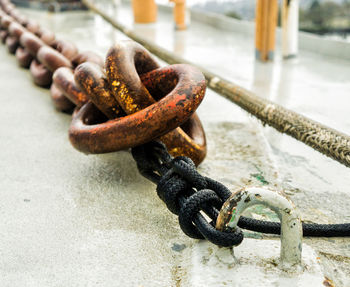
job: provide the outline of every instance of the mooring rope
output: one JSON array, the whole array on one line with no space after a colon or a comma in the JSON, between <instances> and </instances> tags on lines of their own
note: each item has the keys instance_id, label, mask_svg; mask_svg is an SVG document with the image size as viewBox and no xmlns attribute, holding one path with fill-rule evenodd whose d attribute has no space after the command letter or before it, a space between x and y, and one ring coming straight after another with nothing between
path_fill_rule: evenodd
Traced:
<instances>
[{"instance_id":1,"label":"mooring rope","mask_svg":"<svg viewBox=\"0 0 350 287\"><path fill-rule=\"evenodd\" d=\"M170 52L156 44L151 42L129 29L124 25L113 18L100 9L89 0L81 0L85 5L94 12L98 14L117 29L135 41L140 43L156 56L170 64L181 63L189 64L200 69L204 75L210 88L239 106L262 121L282 133L289 135L298 140L306 144L314 149L348 167L350 167L350 137L338 131L319 123L291 110L285 108L271 101L264 99L241 87L231 82L226 80L212 72Z\"/></svg>"}]
</instances>

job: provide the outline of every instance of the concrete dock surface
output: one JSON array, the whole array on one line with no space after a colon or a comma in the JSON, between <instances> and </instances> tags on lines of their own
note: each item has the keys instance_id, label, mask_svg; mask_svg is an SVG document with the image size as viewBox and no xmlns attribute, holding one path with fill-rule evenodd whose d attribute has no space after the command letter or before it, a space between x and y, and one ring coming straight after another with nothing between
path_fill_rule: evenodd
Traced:
<instances>
[{"instance_id":1,"label":"concrete dock surface","mask_svg":"<svg viewBox=\"0 0 350 287\"><path fill-rule=\"evenodd\" d=\"M67 133L72 116L57 112L52 105L48 90L39 88L32 83L29 71L19 68L14 56L8 54L5 46L0 45L0 116L1 122L0 145L0 213L0 286L199 286L206 274L197 274L206 263L198 252L205 250L217 250L215 246L187 238L180 229L177 220L157 196L154 185L139 175L136 165L128 151L99 155L85 155L75 150L69 142ZM208 156L198 169L201 173L223 183L233 190L248 185L266 186L285 191L300 210L304 222L341 223L350 222L349 204L350 200L349 186L350 174L347 168L289 137L267 127L213 91L209 90L198 112L207 134ZM350 121L348 117L350 84L350 61L301 51L299 57L287 62L282 61L277 53L275 62L264 65L255 61L253 39L244 35L227 32L194 21L187 32L176 32L173 27L171 14L160 11L158 23L150 26L133 25L130 7L124 4L113 10L106 3L106 7L124 23L160 45L233 81L271 100L350 135ZM98 16L90 12L70 12L55 14L22 9L22 12L56 33L57 37L74 42L81 51L90 50L104 56L111 45L127 38ZM303 242L313 249L321 263L323 274L338 286L350 286L350 242L348 238L305 238ZM227 274L233 266L224 262L207 286L252 286L248 284L234 285ZM292 280L281 281L268 277L260 286L300 286ZM253 217L275 220L276 216L267 210L256 208L251 211ZM252 237L266 243L267 250L272 242L279 242L279 237L251 234ZM229 256L229 250L223 250L224 256Z\"/></svg>"}]
</instances>

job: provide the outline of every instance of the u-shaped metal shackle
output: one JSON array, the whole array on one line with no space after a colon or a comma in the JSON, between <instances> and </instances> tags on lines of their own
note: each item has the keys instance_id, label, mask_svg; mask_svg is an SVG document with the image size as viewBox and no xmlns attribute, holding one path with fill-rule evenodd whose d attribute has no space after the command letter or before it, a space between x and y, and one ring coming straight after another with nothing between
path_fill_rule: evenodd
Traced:
<instances>
[{"instance_id":1,"label":"u-shaped metal shackle","mask_svg":"<svg viewBox=\"0 0 350 287\"><path fill-rule=\"evenodd\" d=\"M232 229L236 229L240 217L247 208L254 205L262 205L266 206L275 212L278 216L281 222L281 249L280 256L282 269L287 269L301 264L302 240L302 225L300 215L292 202L281 193L277 191L273 191L266 188L256 187L250 187L238 191L232 195L224 204L217 219L216 228L220 230L224 230L228 227Z\"/></svg>"}]
</instances>

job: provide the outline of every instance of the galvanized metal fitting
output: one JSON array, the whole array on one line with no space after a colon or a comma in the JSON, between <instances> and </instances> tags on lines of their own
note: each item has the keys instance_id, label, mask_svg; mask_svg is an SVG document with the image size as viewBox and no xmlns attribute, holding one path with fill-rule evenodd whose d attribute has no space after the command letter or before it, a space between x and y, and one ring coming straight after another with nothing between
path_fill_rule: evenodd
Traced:
<instances>
[{"instance_id":1,"label":"galvanized metal fitting","mask_svg":"<svg viewBox=\"0 0 350 287\"><path fill-rule=\"evenodd\" d=\"M240 217L247 208L254 205L265 205L277 214L281 222L281 248L280 257L282 269L287 270L295 266L299 266L301 263L302 241L302 226L300 216L293 203L281 193L277 191L273 191L266 188L256 187L252 187L248 188L245 188L233 194L224 204L217 219L216 228L220 230L224 230L228 228L236 229Z\"/></svg>"}]
</instances>

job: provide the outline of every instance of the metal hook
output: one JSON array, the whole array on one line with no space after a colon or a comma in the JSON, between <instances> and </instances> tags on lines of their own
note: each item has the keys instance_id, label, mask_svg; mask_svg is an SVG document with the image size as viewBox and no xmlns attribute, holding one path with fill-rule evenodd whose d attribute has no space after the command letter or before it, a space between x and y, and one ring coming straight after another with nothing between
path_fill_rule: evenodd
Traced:
<instances>
[{"instance_id":1,"label":"metal hook","mask_svg":"<svg viewBox=\"0 0 350 287\"><path fill-rule=\"evenodd\" d=\"M301 264L302 240L302 226L300 216L293 203L283 195L281 193L264 188L256 187L249 187L241 190L233 194L224 204L217 219L216 228L219 230L223 230L227 227L236 230L238 221L244 210L251 206L259 204L267 206L277 214L281 222L281 248L280 257L283 270L284 269L288 269L294 266Z\"/></svg>"}]
</instances>

